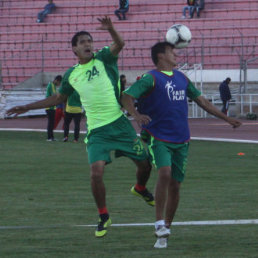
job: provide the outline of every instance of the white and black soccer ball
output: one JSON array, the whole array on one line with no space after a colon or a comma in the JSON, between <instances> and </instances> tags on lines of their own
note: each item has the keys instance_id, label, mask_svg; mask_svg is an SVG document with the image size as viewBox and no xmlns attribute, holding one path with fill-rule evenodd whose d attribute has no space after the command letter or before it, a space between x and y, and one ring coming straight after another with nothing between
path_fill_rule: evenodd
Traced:
<instances>
[{"instance_id":1,"label":"white and black soccer ball","mask_svg":"<svg viewBox=\"0 0 258 258\"><path fill-rule=\"evenodd\" d=\"M184 48L188 46L191 41L192 35L190 29L186 26L182 24L175 24L168 29L166 35L166 41L174 45L176 49L177 48Z\"/></svg>"}]
</instances>

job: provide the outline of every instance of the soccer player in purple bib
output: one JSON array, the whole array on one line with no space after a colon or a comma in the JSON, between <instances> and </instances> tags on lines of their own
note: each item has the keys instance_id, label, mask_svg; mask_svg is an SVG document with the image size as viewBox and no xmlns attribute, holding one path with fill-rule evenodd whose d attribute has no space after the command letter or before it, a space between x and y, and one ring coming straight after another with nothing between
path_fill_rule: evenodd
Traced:
<instances>
[{"instance_id":1,"label":"soccer player in purple bib","mask_svg":"<svg viewBox=\"0 0 258 258\"><path fill-rule=\"evenodd\" d=\"M187 97L193 100L202 108L209 113L227 122L235 128L242 124L238 120L228 117L220 111L207 100L201 94L184 74L179 71L174 69L176 65L176 58L173 45L167 42L159 42L152 47L151 51L152 59L157 69L148 72L123 93L122 104L134 118L142 127L142 136L146 140L152 161L156 166L158 170L158 176L155 193L156 216L155 229L155 233L157 240L154 246L156 248L167 248L167 239L170 234L170 227L176 211L179 201L179 194L180 186L184 179L186 168L190 135L188 123L188 112ZM134 99L138 99L138 109L136 110L134 104Z\"/></svg>"}]
</instances>

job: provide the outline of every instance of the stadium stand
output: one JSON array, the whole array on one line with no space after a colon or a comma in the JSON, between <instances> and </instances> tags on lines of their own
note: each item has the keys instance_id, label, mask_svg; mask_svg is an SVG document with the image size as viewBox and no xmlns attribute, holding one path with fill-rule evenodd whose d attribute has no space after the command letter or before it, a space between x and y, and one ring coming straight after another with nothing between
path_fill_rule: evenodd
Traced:
<instances>
[{"instance_id":1,"label":"stadium stand","mask_svg":"<svg viewBox=\"0 0 258 258\"><path fill-rule=\"evenodd\" d=\"M118 2L102 0L95 1L91 0L72 1L68 0L55 0L57 7L56 13L48 15L44 23L36 24L36 15L42 8L42 1L38 0L31 1L27 0L1 0L0 17L0 55L2 84L1 88L7 90L12 88L39 73L55 72L62 73L69 67L75 63L76 59L71 51L70 40L75 32L81 30L88 30L94 37L96 50L111 41L106 32L95 30L98 25L97 17L107 15L111 17L116 27L122 34L126 42L126 48L122 51L119 63L119 68L124 71L129 70L147 70L153 67L150 58L150 48L157 40L163 40L167 29L174 23L183 23L191 29L193 36L192 41L188 48L178 51L178 63L202 63L204 69L239 69L241 53L246 55L250 58L257 56L258 48L258 0L206 0L205 7L199 18L181 20L183 1L179 0L165 0L161 1L157 0L130 0L130 10L127 15L128 21L117 21L114 11ZM254 60L249 67L257 67L258 60Z\"/></svg>"}]
</instances>

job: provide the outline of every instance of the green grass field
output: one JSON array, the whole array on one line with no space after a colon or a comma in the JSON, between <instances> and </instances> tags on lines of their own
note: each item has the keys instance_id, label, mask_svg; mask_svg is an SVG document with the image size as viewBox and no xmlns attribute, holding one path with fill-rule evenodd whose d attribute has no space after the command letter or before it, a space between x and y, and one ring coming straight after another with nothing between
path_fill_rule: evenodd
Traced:
<instances>
[{"instance_id":1,"label":"green grass field","mask_svg":"<svg viewBox=\"0 0 258 258\"><path fill-rule=\"evenodd\" d=\"M235 257L258 257L258 225L233 225L173 226L168 248L164 250L156 250L152 247L155 241L153 226L134 226L110 227L107 236L101 239L95 239L94 234L95 227L85 227L77 225L91 225L97 223L97 212L90 188L89 175L89 168L83 140L79 143L45 142L46 133L26 132L0 132L0 257L131 257ZM185 181L182 185L180 204L174 222L193 221L224 220L258 219L258 204L257 200L258 192L258 145L214 142L191 141L187 173ZM108 208L114 224L127 223L154 223L154 209L136 197L130 194L130 188L135 182L135 168L133 163L124 157L116 160L106 168L105 178ZM153 191L155 186L156 171L154 168L147 187ZM244 152L245 156L237 156L238 152Z\"/></svg>"}]
</instances>

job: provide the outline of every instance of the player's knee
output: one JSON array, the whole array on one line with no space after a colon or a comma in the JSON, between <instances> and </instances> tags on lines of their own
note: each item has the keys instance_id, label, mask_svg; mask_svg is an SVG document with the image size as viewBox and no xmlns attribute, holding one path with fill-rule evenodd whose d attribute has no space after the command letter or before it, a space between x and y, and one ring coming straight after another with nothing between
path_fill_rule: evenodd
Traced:
<instances>
[{"instance_id":1,"label":"player's knee","mask_svg":"<svg viewBox=\"0 0 258 258\"><path fill-rule=\"evenodd\" d=\"M103 176L104 171L103 167L99 166L96 164L92 164L91 167L91 179L94 181L101 181Z\"/></svg>"},{"instance_id":2,"label":"player's knee","mask_svg":"<svg viewBox=\"0 0 258 258\"><path fill-rule=\"evenodd\" d=\"M92 171L91 174L91 181L97 182L101 182L103 177L102 174L95 171Z\"/></svg>"},{"instance_id":3,"label":"player's knee","mask_svg":"<svg viewBox=\"0 0 258 258\"><path fill-rule=\"evenodd\" d=\"M160 168L158 172L159 178L159 180L165 181L169 182L169 181L171 178L171 168L169 167L163 167L161 168Z\"/></svg>"}]
</instances>

